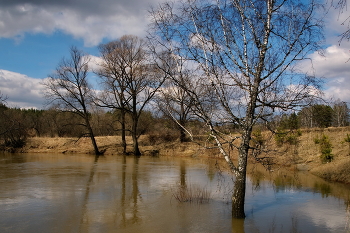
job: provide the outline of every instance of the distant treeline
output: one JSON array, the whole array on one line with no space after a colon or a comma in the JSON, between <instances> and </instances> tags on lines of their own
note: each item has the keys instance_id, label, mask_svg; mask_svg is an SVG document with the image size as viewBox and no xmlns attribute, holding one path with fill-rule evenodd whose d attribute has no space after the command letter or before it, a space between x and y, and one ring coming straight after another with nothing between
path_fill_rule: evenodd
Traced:
<instances>
[{"instance_id":1,"label":"distant treeline","mask_svg":"<svg viewBox=\"0 0 350 233\"><path fill-rule=\"evenodd\" d=\"M82 119L72 112L68 111L67 112L55 109L44 110L28 109L10 108L3 104L0 104L0 145L8 147L13 147L18 148L23 146L28 137L83 137L88 136ZM149 111L144 111L139 119L138 135L151 134L157 134L170 135L174 139L179 136L177 130L177 126L174 121L165 116L157 118L156 114ZM91 114L90 118L92 126L96 136L113 136L121 134L120 124L119 120L120 114L118 110L111 112L107 112L100 109L95 109ZM195 134L201 134L203 124L195 120L191 120L188 125ZM131 119L127 117L126 122L126 129L127 135L130 135Z\"/></svg>"},{"instance_id":2,"label":"distant treeline","mask_svg":"<svg viewBox=\"0 0 350 233\"><path fill-rule=\"evenodd\" d=\"M82 137L86 136L85 128L81 119L72 112L66 112L52 108L47 110L10 108L4 104L0 104L0 138L2 146L11 147L22 147L28 137ZM290 129L322 127L320 128L333 127L341 127L349 125L349 110L346 103L342 102L338 102L332 106L320 104L305 107L297 113L285 114L276 116L274 121L271 122L275 129L279 128ZM148 134L160 137L168 137L174 140L179 139L181 133L174 119L164 114L156 114L156 112L144 111L140 118L138 130L138 135ZM121 134L120 121L120 114L118 110L111 112L107 112L102 109L96 108L91 114L91 123L96 136L113 136ZM193 118L186 124L193 135L206 134L204 124L200 120ZM128 134L132 122L131 119L126 119L127 125L126 130ZM225 125L231 132L235 129L235 125Z\"/></svg>"}]
</instances>

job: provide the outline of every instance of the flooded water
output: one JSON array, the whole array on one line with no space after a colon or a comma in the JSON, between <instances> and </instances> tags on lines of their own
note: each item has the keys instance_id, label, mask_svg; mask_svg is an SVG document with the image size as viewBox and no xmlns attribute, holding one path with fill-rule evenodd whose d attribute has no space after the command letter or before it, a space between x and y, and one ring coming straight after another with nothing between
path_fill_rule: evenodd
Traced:
<instances>
[{"instance_id":1,"label":"flooded water","mask_svg":"<svg viewBox=\"0 0 350 233\"><path fill-rule=\"evenodd\" d=\"M96 161L93 157L85 155L0 154L0 232L130 232L134 233L175 232L239 232L350 232L350 187L346 185L329 183L307 173L295 173L279 170L270 173L259 167L253 167L247 183L246 213L247 217L244 221L231 219L231 207L230 198L232 186L232 176L224 172L219 172L222 167L217 165L214 159L196 159L135 157L101 157ZM199 193L205 194L205 199L200 203L197 198L186 202L178 202L182 190L192 190L193 197Z\"/></svg>"}]
</instances>

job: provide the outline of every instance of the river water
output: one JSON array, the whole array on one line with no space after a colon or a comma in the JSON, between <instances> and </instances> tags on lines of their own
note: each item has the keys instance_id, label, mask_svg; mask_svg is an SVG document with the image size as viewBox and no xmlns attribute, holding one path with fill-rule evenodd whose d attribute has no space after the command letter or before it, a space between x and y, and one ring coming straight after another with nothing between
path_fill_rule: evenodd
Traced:
<instances>
[{"instance_id":1,"label":"river water","mask_svg":"<svg viewBox=\"0 0 350 233\"><path fill-rule=\"evenodd\" d=\"M326 182L305 172L291 172L278 169L270 173L258 166L253 166L249 169L251 174L247 182L246 213L247 217L244 221L231 219L231 206L230 199L233 182L232 176L225 172L221 163L213 159L165 158L108 156L97 159L89 155L38 154L0 154L0 232L128 232L132 233L181 232L240 232L350 232L350 186ZM203 194L204 201L200 202L196 198L186 202L179 202L180 190L192 190L192 196Z\"/></svg>"}]
</instances>

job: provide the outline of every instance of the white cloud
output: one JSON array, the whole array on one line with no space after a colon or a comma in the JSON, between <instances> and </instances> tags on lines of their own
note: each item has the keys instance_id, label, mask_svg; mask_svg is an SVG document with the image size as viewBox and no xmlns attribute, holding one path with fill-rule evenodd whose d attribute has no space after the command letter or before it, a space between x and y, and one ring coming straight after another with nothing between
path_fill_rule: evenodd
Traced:
<instances>
[{"instance_id":1,"label":"white cloud","mask_svg":"<svg viewBox=\"0 0 350 233\"><path fill-rule=\"evenodd\" d=\"M317 52L310 55L311 60L304 61L302 64L302 70L306 72L311 75L314 75L318 77L333 78L345 77L349 77L350 73L350 50L347 48L343 48L337 45L332 45L324 50L324 57Z\"/></svg>"},{"instance_id":2,"label":"white cloud","mask_svg":"<svg viewBox=\"0 0 350 233\"><path fill-rule=\"evenodd\" d=\"M2 95L9 97L6 101L7 105L11 107L29 108L33 108L42 109L43 107L44 98L43 94L44 92L44 87L40 83L44 80L31 78L25 75L5 70L0 70L0 90Z\"/></svg>"},{"instance_id":3,"label":"white cloud","mask_svg":"<svg viewBox=\"0 0 350 233\"><path fill-rule=\"evenodd\" d=\"M0 10L0 36L8 38L23 38L26 33L44 33L49 34L56 30L60 30L77 38L82 38L87 46L94 46L100 43L104 38L111 39L115 39L125 34L130 34L141 35L145 34L146 26L148 22L147 17L147 10L151 5L155 5L162 0L102 0L98 1L88 0L41 1L37 0L12 0L10 1L0 0L1 7Z\"/></svg>"},{"instance_id":4,"label":"white cloud","mask_svg":"<svg viewBox=\"0 0 350 233\"><path fill-rule=\"evenodd\" d=\"M302 70L310 75L315 75L316 77L320 77L324 78L325 84L324 86L325 90L325 97L328 99L339 99L343 101L350 102L350 50L344 46L332 45L324 50L324 56L323 56L316 52L310 55L311 60L307 60L300 64Z\"/></svg>"},{"instance_id":5,"label":"white cloud","mask_svg":"<svg viewBox=\"0 0 350 233\"><path fill-rule=\"evenodd\" d=\"M99 65L103 63L103 59L100 57L95 56L91 55L88 55L90 60L89 63L89 68L91 72L97 71L102 67Z\"/></svg>"}]
</instances>

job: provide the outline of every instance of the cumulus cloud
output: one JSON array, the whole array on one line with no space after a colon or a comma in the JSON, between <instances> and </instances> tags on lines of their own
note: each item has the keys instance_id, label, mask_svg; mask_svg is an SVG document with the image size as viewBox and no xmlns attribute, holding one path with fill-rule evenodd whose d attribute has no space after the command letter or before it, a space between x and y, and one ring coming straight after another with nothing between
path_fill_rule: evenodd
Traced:
<instances>
[{"instance_id":1,"label":"cumulus cloud","mask_svg":"<svg viewBox=\"0 0 350 233\"><path fill-rule=\"evenodd\" d=\"M147 22L147 11L151 5L155 5L162 0L102 0L98 1L92 0L67 0L55 1L33 0L0 0L1 7L0 10L0 36L8 38L22 38L27 33L45 33L49 34L56 30L60 30L77 38L82 38L87 46L93 46L98 44L105 38L110 39L114 39L126 34L144 35Z\"/></svg>"},{"instance_id":2,"label":"cumulus cloud","mask_svg":"<svg viewBox=\"0 0 350 233\"><path fill-rule=\"evenodd\" d=\"M91 55L88 55L89 59L89 68L91 72L97 71L102 68L101 67L101 66L99 65L103 63L103 59L100 57L95 56Z\"/></svg>"},{"instance_id":3,"label":"cumulus cloud","mask_svg":"<svg viewBox=\"0 0 350 233\"><path fill-rule=\"evenodd\" d=\"M44 87L40 83L44 80L31 78L25 75L5 70L0 70L0 90L2 95L9 97L6 101L7 105L11 107L31 108L42 109L44 100Z\"/></svg>"},{"instance_id":4,"label":"cumulus cloud","mask_svg":"<svg viewBox=\"0 0 350 233\"><path fill-rule=\"evenodd\" d=\"M332 45L324 50L323 56L317 52L310 55L311 60L307 61L303 63L303 69L311 74L310 70L318 77L336 78L343 77L349 77L350 73L350 50L347 48L343 48L337 45Z\"/></svg>"},{"instance_id":5,"label":"cumulus cloud","mask_svg":"<svg viewBox=\"0 0 350 233\"><path fill-rule=\"evenodd\" d=\"M343 48L346 46L332 45L324 50L323 56L316 52L310 55L311 60L306 61L301 64L302 70L310 75L315 75L316 77L320 77L324 78L325 83L324 87L325 97L328 99L339 99L343 101L350 102L350 95L349 91L350 87L350 52L349 48Z\"/></svg>"}]
</instances>

